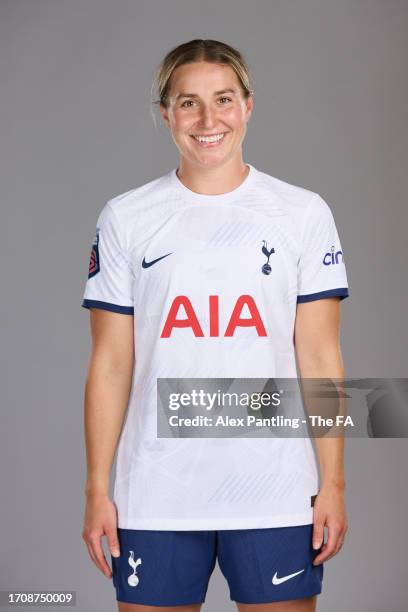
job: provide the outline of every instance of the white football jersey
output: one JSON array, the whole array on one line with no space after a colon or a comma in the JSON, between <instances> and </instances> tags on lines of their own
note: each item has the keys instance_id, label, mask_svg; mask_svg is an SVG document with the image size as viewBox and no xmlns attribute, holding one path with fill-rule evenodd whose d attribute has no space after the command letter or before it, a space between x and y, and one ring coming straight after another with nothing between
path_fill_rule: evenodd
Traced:
<instances>
[{"instance_id":1,"label":"white football jersey","mask_svg":"<svg viewBox=\"0 0 408 612\"><path fill-rule=\"evenodd\" d=\"M161 177L109 200L99 214L82 305L134 316L135 367L128 409L118 448L114 492L119 528L165 530L212 530L258 528L300 525L314 522L311 497L318 493L318 470L312 442L308 437L231 438L162 438L157 435L157 378L297 378L293 336L297 303L335 296L343 299L348 296L348 284L341 244L330 207L317 193L279 180L249 165L249 175L236 189L221 195L202 195L189 190L176 175L176 168Z\"/></svg>"}]
</instances>

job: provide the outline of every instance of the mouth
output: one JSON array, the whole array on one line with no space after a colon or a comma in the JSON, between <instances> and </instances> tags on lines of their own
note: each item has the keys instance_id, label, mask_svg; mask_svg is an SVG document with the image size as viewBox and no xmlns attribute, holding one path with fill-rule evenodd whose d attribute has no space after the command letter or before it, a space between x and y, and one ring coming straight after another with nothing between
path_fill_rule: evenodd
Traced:
<instances>
[{"instance_id":1,"label":"mouth","mask_svg":"<svg viewBox=\"0 0 408 612\"><path fill-rule=\"evenodd\" d=\"M190 135L197 145L203 148L213 148L219 146L224 141L226 136L229 132L220 132L222 133L217 133L209 135L205 135L194 134Z\"/></svg>"}]
</instances>

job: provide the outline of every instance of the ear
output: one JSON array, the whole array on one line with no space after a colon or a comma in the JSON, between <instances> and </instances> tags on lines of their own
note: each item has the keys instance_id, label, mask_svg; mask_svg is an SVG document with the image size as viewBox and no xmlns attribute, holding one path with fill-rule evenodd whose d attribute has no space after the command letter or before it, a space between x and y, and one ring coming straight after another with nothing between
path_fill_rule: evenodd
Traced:
<instances>
[{"instance_id":1,"label":"ear","mask_svg":"<svg viewBox=\"0 0 408 612\"><path fill-rule=\"evenodd\" d=\"M249 120L253 111L254 104L253 95L254 93L253 90L246 100L247 122Z\"/></svg>"},{"instance_id":2,"label":"ear","mask_svg":"<svg viewBox=\"0 0 408 612\"><path fill-rule=\"evenodd\" d=\"M163 120L167 127L170 127L170 124L168 116L168 111L166 107L164 105L160 104L159 106L160 110Z\"/></svg>"}]
</instances>

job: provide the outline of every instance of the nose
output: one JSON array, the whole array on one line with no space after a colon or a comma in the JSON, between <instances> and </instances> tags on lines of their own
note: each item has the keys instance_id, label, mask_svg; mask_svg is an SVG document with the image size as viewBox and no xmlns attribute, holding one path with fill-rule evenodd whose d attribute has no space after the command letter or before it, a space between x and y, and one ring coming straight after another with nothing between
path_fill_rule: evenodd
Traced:
<instances>
[{"instance_id":1,"label":"nose","mask_svg":"<svg viewBox=\"0 0 408 612\"><path fill-rule=\"evenodd\" d=\"M201 127L205 129L209 129L213 128L216 122L216 110L210 105L207 106L202 104L200 118L200 123Z\"/></svg>"}]
</instances>

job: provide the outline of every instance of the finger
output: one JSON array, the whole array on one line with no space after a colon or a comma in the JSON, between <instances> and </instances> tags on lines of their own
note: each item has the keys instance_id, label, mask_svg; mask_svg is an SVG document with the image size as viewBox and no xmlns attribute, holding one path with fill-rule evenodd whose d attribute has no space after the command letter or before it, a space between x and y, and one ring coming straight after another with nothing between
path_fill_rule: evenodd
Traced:
<instances>
[{"instance_id":1,"label":"finger","mask_svg":"<svg viewBox=\"0 0 408 612\"><path fill-rule=\"evenodd\" d=\"M98 567L107 577L111 578L111 569L108 564L105 557L102 547L101 542L101 536L92 536L89 538L89 542Z\"/></svg>"},{"instance_id":2,"label":"finger","mask_svg":"<svg viewBox=\"0 0 408 612\"><path fill-rule=\"evenodd\" d=\"M110 529L106 529L106 534L108 545L110 552L113 557L119 557L120 555L120 547L116 528L108 528Z\"/></svg>"},{"instance_id":3,"label":"finger","mask_svg":"<svg viewBox=\"0 0 408 612\"><path fill-rule=\"evenodd\" d=\"M329 526L328 531L329 531L327 543L325 543L320 554L314 559L314 566L328 560L331 556L332 557L338 541L340 533L340 529L336 526Z\"/></svg>"},{"instance_id":4,"label":"finger","mask_svg":"<svg viewBox=\"0 0 408 612\"><path fill-rule=\"evenodd\" d=\"M324 560L325 562L326 558L324 554L327 548L327 546L325 543L321 548L320 553L315 557L313 561L313 565L320 565Z\"/></svg>"},{"instance_id":5,"label":"finger","mask_svg":"<svg viewBox=\"0 0 408 612\"><path fill-rule=\"evenodd\" d=\"M338 541L336 549L333 556L338 554L338 553L341 549L343 546L345 538L345 529L340 535L339 541Z\"/></svg>"},{"instance_id":6,"label":"finger","mask_svg":"<svg viewBox=\"0 0 408 612\"><path fill-rule=\"evenodd\" d=\"M95 565L98 565L97 561L94 555L90 545L89 545L87 541L85 541L85 543L87 547L89 555L90 556L92 561L93 561Z\"/></svg>"},{"instance_id":7,"label":"finger","mask_svg":"<svg viewBox=\"0 0 408 612\"><path fill-rule=\"evenodd\" d=\"M343 539L340 539L333 554L333 556L337 555L340 551L342 548L344 541Z\"/></svg>"},{"instance_id":8,"label":"finger","mask_svg":"<svg viewBox=\"0 0 408 612\"><path fill-rule=\"evenodd\" d=\"M102 569L92 549L91 545L87 542L86 543L88 549L89 555L91 558L96 567L101 571L102 571Z\"/></svg>"},{"instance_id":9,"label":"finger","mask_svg":"<svg viewBox=\"0 0 408 612\"><path fill-rule=\"evenodd\" d=\"M315 517L314 520L313 531L313 535L312 540L314 549L317 550L322 546L324 538L324 521L323 517Z\"/></svg>"},{"instance_id":10,"label":"finger","mask_svg":"<svg viewBox=\"0 0 408 612\"><path fill-rule=\"evenodd\" d=\"M332 557L338 554L338 553L342 547L344 542L345 536L347 530L347 526L343 525L342 527L339 527L338 535L337 536L337 540L335 544L335 548L331 556Z\"/></svg>"}]
</instances>

